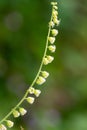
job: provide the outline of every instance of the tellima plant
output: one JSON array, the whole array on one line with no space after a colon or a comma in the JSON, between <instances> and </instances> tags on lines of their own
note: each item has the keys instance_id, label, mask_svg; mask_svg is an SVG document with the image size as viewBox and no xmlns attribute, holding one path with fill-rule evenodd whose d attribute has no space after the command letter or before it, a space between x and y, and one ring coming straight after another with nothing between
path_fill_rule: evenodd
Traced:
<instances>
[{"instance_id":1,"label":"tellima plant","mask_svg":"<svg viewBox=\"0 0 87 130\"><path fill-rule=\"evenodd\" d=\"M33 104L35 100L35 97L39 97L40 93L41 95L41 90L37 89L34 88L35 84L39 85L37 86L41 85L46 82L46 80L49 75L49 73L45 70L43 70L43 66L47 65L53 61L54 60L54 56L53 58L52 53L54 53L56 49L56 45L55 47L54 43L56 39L57 33L58 35L58 30L54 28L57 28L55 27L59 25L60 21L58 19L58 9L57 2L51 2L52 7L52 11L51 20L50 18L48 33L46 43L44 54L41 62L40 67L35 78L30 86L26 91L23 97L17 105L13 108L12 109L0 122L0 130L7 130L7 128L12 128L14 125L14 123L11 119L10 121L10 116L14 116L12 117L17 118L20 116L24 116L27 112L27 110L26 109L22 107L23 102L26 101L30 104ZM48 52L52 54L50 55L48 55ZM36 96L33 96L34 95Z\"/></svg>"}]
</instances>

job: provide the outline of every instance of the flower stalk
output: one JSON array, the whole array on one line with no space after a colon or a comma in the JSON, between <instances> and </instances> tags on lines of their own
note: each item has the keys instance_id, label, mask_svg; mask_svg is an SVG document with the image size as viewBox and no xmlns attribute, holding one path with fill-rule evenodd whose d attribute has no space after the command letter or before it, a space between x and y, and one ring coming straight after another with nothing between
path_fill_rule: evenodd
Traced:
<instances>
[{"instance_id":1,"label":"flower stalk","mask_svg":"<svg viewBox=\"0 0 87 130\"><path fill-rule=\"evenodd\" d=\"M33 104L35 100L35 98L31 96L29 96L29 94L33 94L37 97L39 97L40 93L41 95L41 90L36 89L32 86L36 85L34 84L41 85L45 82L46 82L46 80L49 75L50 74L46 71L42 71L43 66L48 64L52 62L54 59L54 57L48 54L47 53L48 50L53 53L54 51L55 53L56 47L54 44L54 43L56 39L55 37L57 36L58 32L59 31L53 28L57 26L58 26L60 22L58 19L58 13L57 8L58 10L57 3L58 2L51 2L52 7L52 11L51 20L50 18L48 33L46 43L45 49L42 59L40 66L35 78L30 86L25 93L23 97L17 105L0 121L0 130L7 130L7 127L11 128L12 126L13 128L14 123L11 121L7 119L9 118L12 114L14 118L18 118L21 114L22 116L25 115L27 112L27 110L22 107L20 107L24 101L26 101L30 104ZM6 122L6 126L2 124L5 122Z\"/></svg>"}]
</instances>

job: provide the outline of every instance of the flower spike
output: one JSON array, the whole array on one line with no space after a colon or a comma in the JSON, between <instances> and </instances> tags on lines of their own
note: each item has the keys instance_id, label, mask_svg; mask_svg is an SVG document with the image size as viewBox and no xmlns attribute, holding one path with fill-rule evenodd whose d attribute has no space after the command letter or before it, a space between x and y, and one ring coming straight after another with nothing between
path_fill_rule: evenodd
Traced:
<instances>
[{"instance_id":1,"label":"flower spike","mask_svg":"<svg viewBox=\"0 0 87 130\"><path fill-rule=\"evenodd\" d=\"M34 88L35 85L38 84L36 85L41 85L46 82L46 79L49 75L50 74L46 71L41 71L44 69L41 69L45 66L43 65L48 65L50 63L54 60L54 57L47 53L49 52L54 53L56 49L56 45L55 47L54 43L56 39L57 34L58 36L58 31L55 27L59 25L60 21L58 18L58 11L57 2L51 2L52 8L52 13L51 18L49 23L48 36L47 34L46 44L42 60L38 71L33 81L29 87L26 91L23 97L17 105L12 109L11 110L0 122L0 130L7 130L7 127L11 128L11 126L12 128L14 124L15 123L10 120L7 119L12 115L15 117L13 118L16 118L20 116L20 115L22 116L26 114L27 112L27 110L22 107L20 107L24 101L26 101L30 104L33 104L35 100L36 97L39 97L40 93L41 95L41 90L37 89ZM34 96L35 97L30 96L32 93ZM6 126L2 123L6 122Z\"/></svg>"}]
</instances>

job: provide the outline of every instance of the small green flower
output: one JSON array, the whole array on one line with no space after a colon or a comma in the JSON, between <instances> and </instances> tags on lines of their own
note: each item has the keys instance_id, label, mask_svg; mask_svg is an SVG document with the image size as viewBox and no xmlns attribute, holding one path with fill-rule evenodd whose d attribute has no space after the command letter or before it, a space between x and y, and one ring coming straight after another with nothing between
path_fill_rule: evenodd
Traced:
<instances>
[{"instance_id":1,"label":"small green flower","mask_svg":"<svg viewBox=\"0 0 87 130\"><path fill-rule=\"evenodd\" d=\"M56 25L58 26L60 24L60 20L59 20L55 18L53 20Z\"/></svg>"},{"instance_id":2,"label":"small green flower","mask_svg":"<svg viewBox=\"0 0 87 130\"><path fill-rule=\"evenodd\" d=\"M58 10L57 12L54 8L53 11L53 15L52 13L53 17L56 17L57 19L58 12Z\"/></svg>"},{"instance_id":3,"label":"small green flower","mask_svg":"<svg viewBox=\"0 0 87 130\"><path fill-rule=\"evenodd\" d=\"M28 91L29 91L30 94L33 94L35 89L32 87L30 87Z\"/></svg>"},{"instance_id":4,"label":"small green flower","mask_svg":"<svg viewBox=\"0 0 87 130\"><path fill-rule=\"evenodd\" d=\"M55 41L55 37L49 37L48 39L51 44L53 44Z\"/></svg>"},{"instance_id":5,"label":"small green flower","mask_svg":"<svg viewBox=\"0 0 87 130\"><path fill-rule=\"evenodd\" d=\"M47 56L47 58L50 64L54 59L54 57L50 56Z\"/></svg>"},{"instance_id":6,"label":"small green flower","mask_svg":"<svg viewBox=\"0 0 87 130\"><path fill-rule=\"evenodd\" d=\"M49 62L47 58L44 58L43 61L44 66L45 65L49 64Z\"/></svg>"},{"instance_id":7,"label":"small green flower","mask_svg":"<svg viewBox=\"0 0 87 130\"><path fill-rule=\"evenodd\" d=\"M57 10L58 10L58 7L57 6L53 6L54 9Z\"/></svg>"},{"instance_id":8,"label":"small green flower","mask_svg":"<svg viewBox=\"0 0 87 130\"><path fill-rule=\"evenodd\" d=\"M47 80L41 76L39 76L36 82L38 85L41 85Z\"/></svg>"},{"instance_id":9,"label":"small green flower","mask_svg":"<svg viewBox=\"0 0 87 130\"><path fill-rule=\"evenodd\" d=\"M49 21L49 26L53 28L55 25L53 21L51 21L50 23Z\"/></svg>"},{"instance_id":10,"label":"small green flower","mask_svg":"<svg viewBox=\"0 0 87 130\"><path fill-rule=\"evenodd\" d=\"M36 97L39 97L40 93L41 95L41 90L35 89L34 93Z\"/></svg>"},{"instance_id":11,"label":"small green flower","mask_svg":"<svg viewBox=\"0 0 87 130\"><path fill-rule=\"evenodd\" d=\"M16 118L20 116L20 113L16 110L13 111L13 116Z\"/></svg>"},{"instance_id":12,"label":"small green flower","mask_svg":"<svg viewBox=\"0 0 87 130\"><path fill-rule=\"evenodd\" d=\"M8 129L4 126L6 125L0 124L0 130L6 130Z\"/></svg>"},{"instance_id":13,"label":"small green flower","mask_svg":"<svg viewBox=\"0 0 87 130\"><path fill-rule=\"evenodd\" d=\"M43 77L46 78L50 75L49 74L47 71L43 71L41 72Z\"/></svg>"},{"instance_id":14,"label":"small green flower","mask_svg":"<svg viewBox=\"0 0 87 130\"><path fill-rule=\"evenodd\" d=\"M57 2L51 2L51 5L55 6L56 4L57 6Z\"/></svg>"},{"instance_id":15,"label":"small green flower","mask_svg":"<svg viewBox=\"0 0 87 130\"><path fill-rule=\"evenodd\" d=\"M19 108L19 111L22 116L26 114L27 112L28 111L23 108Z\"/></svg>"},{"instance_id":16,"label":"small green flower","mask_svg":"<svg viewBox=\"0 0 87 130\"><path fill-rule=\"evenodd\" d=\"M53 53L54 53L56 49L56 46L55 45L51 45L47 48Z\"/></svg>"},{"instance_id":17,"label":"small green flower","mask_svg":"<svg viewBox=\"0 0 87 130\"><path fill-rule=\"evenodd\" d=\"M58 30L54 29L52 29L52 34L53 36L57 36L58 32Z\"/></svg>"},{"instance_id":18,"label":"small green flower","mask_svg":"<svg viewBox=\"0 0 87 130\"><path fill-rule=\"evenodd\" d=\"M11 120L6 120L7 126L10 128L14 126L14 122L10 121Z\"/></svg>"},{"instance_id":19,"label":"small green flower","mask_svg":"<svg viewBox=\"0 0 87 130\"><path fill-rule=\"evenodd\" d=\"M26 99L28 103L33 104L35 99L34 97L27 97Z\"/></svg>"}]
</instances>

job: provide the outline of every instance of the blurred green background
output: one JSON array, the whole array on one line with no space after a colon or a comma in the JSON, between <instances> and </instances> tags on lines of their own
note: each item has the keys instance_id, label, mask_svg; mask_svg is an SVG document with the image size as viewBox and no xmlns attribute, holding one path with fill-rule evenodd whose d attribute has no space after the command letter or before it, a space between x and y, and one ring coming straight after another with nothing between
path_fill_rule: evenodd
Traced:
<instances>
[{"instance_id":1,"label":"blurred green background","mask_svg":"<svg viewBox=\"0 0 87 130\"><path fill-rule=\"evenodd\" d=\"M15 120L15 125L11 130L21 130L20 125L26 130L87 130L87 0L58 0L59 12L59 17L61 21L59 28L58 26L59 34L56 41L57 50L54 55L55 59L53 63L45 67L45 71L46 70L50 72L50 76L45 84L39 87L43 91L40 97L36 99L35 103L31 106L25 103L23 106L28 109L28 113L26 116L19 118ZM50 0L0 0L0 119L2 119L18 102L22 97L24 93L33 80L37 72L43 55L48 28L48 23L51 15L51 11ZM12 121L14 119L11 117Z\"/></svg>"}]
</instances>

